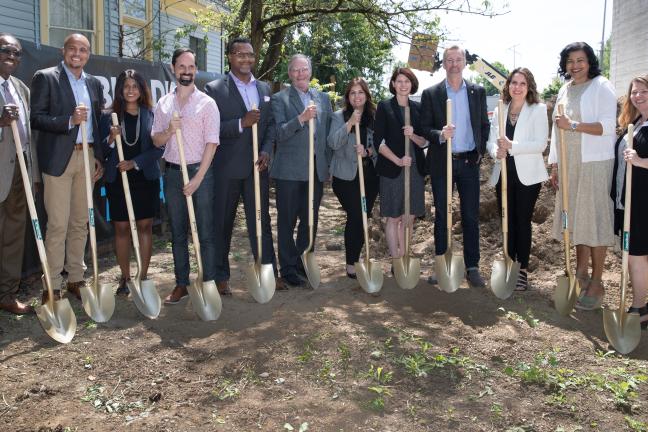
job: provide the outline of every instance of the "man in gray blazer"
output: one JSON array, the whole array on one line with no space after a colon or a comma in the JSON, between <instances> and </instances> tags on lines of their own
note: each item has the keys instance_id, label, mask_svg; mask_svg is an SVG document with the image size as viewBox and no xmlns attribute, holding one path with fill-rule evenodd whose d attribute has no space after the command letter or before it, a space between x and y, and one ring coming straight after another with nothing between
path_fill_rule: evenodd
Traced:
<instances>
[{"instance_id":1,"label":"man in gray blazer","mask_svg":"<svg viewBox=\"0 0 648 432\"><path fill-rule=\"evenodd\" d=\"M309 87L312 71L310 59L302 54L296 54L289 60L288 73L292 86L272 96L272 109L277 129L276 149L270 175L276 182L276 203L278 215L278 245L281 274L287 285L300 286L304 284L299 277L306 278L300 257L309 244L308 213L308 157L309 153L308 124L310 119L315 119L315 189L314 230L316 234L318 219L318 212L323 190L323 182L329 179L329 166L331 155L326 143L332 114L332 108L327 94ZM299 224L296 241L294 237L295 225L299 217ZM309 108L311 99L315 105Z\"/></svg>"},{"instance_id":2,"label":"man in gray blazer","mask_svg":"<svg viewBox=\"0 0 648 432\"><path fill-rule=\"evenodd\" d=\"M11 127L12 120L16 120L23 151L32 186L38 181L38 168L31 138L29 122L29 103L30 93L28 88L23 82L12 75L19 65L22 52L21 44L12 34L0 33L0 197L0 309L16 314L32 313L32 307L17 300L16 296L21 276L26 224L26 213L27 205L21 172L17 158L14 138Z\"/></svg>"},{"instance_id":3,"label":"man in gray blazer","mask_svg":"<svg viewBox=\"0 0 648 432\"><path fill-rule=\"evenodd\" d=\"M90 43L83 34L71 34L65 38L62 50L63 61L56 66L35 72L32 82L31 119L32 128L39 131L37 149L44 186L44 202L48 217L45 245L54 287L58 287L62 283L61 272L65 266L68 273L67 291L80 300L80 288L84 282L84 257L86 242L88 217L80 122L86 120L86 135L89 147L91 170L94 161L93 182L103 175L101 140L99 136L99 120L104 104L103 89L100 81L82 70L90 58ZM55 290L55 296L59 295L59 290ZM47 300L45 291L43 302Z\"/></svg>"},{"instance_id":4,"label":"man in gray blazer","mask_svg":"<svg viewBox=\"0 0 648 432\"><path fill-rule=\"evenodd\" d=\"M266 83L256 80L252 73L255 62L255 55L250 40L245 38L235 38L228 43L227 56L231 71L224 77L208 83L204 91L216 101L220 114L220 145L214 157L215 194L216 281L220 294L231 295L228 284L230 270L228 258L232 234L239 198L243 197L247 229L253 255L257 258L255 199L253 169L258 169L260 173L262 256L262 264L272 263L276 270L276 266L269 211L269 184L268 167L275 135L275 128L270 105L271 89ZM252 145L252 124L257 124L259 148L259 160L254 168Z\"/></svg>"}]
</instances>

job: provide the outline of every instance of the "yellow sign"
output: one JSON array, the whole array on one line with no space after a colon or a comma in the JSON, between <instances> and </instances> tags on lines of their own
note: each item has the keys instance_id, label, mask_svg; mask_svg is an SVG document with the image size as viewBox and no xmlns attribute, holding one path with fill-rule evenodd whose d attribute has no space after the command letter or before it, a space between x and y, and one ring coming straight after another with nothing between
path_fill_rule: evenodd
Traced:
<instances>
[{"instance_id":1,"label":"yellow sign","mask_svg":"<svg viewBox=\"0 0 648 432\"><path fill-rule=\"evenodd\" d=\"M438 47L438 36L419 33L413 33L412 42L410 48L408 60L409 67L420 70L434 72L435 55Z\"/></svg>"}]
</instances>

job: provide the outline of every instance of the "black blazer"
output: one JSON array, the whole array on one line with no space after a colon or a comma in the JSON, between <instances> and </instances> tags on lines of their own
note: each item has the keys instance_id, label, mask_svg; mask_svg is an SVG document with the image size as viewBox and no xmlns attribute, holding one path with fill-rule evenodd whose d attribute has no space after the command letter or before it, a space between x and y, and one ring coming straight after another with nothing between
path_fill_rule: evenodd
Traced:
<instances>
[{"instance_id":1,"label":"black blazer","mask_svg":"<svg viewBox=\"0 0 648 432\"><path fill-rule=\"evenodd\" d=\"M374 125L374 135L373 140L375 149L379 147L383 139L389 148L397 157L403 157L405 153L405 139L402 129L405 124L404 119L395 96L390 99L381 101L377 107ZM379 175L391 178L396 178L400 173L402 168L398 166L379 153L376 165L376 170ZM410 100L409 103L411 124L414 128L415 135L422 135L422 131L420 127L420 103ZM414 148L417 169L423 177L425 174L425 156L423 150L417 145L412 143Z\"/></svg>"},{"instance_id":2,"label":"black blazer","mask_svg":"<svg viewBox=\"0 0 648 432\"><path fill-rule=\"evenodd\" d=\"M31 112L30 119L32 129L39 131L37 143L37 151L41 172L58 177L64 173L73 152L80 125L69 129L69 120L76 106L75 98L66 73L61 64L53 67L37 71L32 79L31 92ZM93 125L94 157L102 163L103 158L99 126L99 121L105 101L101 81L87 73L86 83L91 100L93 116L91 120Z\"/></svg>"},{"instance_id":3,"label":"black blazer","mask_svg":"<svg viewBox=\"0 0 648 432\"><path fill-rule=\"evenodd\" d=\"M213 162L215 172L226 174L228 178L241 179L246 178L252 174L253 162L252 139L252 127L244 128L239 132L239 121L248 111L235 83L229 74L222 78L208 83L205 87L205 93L216 101L220 114L220 143ZM258 125L259 152L265 152L272 156L272 148L275 137L275 125L270 102L271 91L269 85L257 79L256 86L259 96L259 108L261 115Z\"/></svg>"},{"instance_id":4,"label":"black blazer","mask_svg":"<svg viewBox=\"0 0 648 432\"><path fill-rule=\"evenodd\" d=\"M446 176L446 143L440 144L441 129L447 124L446 113L446 105L447 95L445 80L423 91L421 102L421 122L422 134L430 143L426 158L426 163L429 174L434 177ZM490 124L487 113L486 96L484 88L471 82L466 81L471 122L476 149L480 157L484 155L490 130Z\"/></svg>"},{"instance_id":5,"label":"black blazer","mask_svg":"<svg viewBox=\"0 0 648 432\"><path fill-rule=\"evenodd\" d=\"M159 160L164 152L164 148L154 146L152 141L151 132L153 121L153 112L148 109L143 107L140 111L140 136L141 153L133 159L147 180L154 180L160 177ZM102 138L103 154L105 155L104 174L104 179L106 183L111 183L118 179L118 171L116 167L119 162L118 152L116 146L110 147L108 143L108 139L110 134L110 128L112 124L111 113L107 112L102 114L100 121L100 135Z\"/></svg>"}]
</instances>

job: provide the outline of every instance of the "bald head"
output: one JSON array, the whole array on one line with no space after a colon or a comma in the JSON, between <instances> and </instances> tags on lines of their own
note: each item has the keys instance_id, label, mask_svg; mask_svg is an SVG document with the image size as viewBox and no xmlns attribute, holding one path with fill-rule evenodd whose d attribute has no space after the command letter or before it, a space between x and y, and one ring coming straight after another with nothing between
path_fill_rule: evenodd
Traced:
<instances>
[{"instance_id":1,"label":"bald head","mask_svg":"<svg viewBox=\"0 0 648 432\"><path fill-rule=\"evenodd\" d=\"M79 79L84 67L87 63L90 56L90 44L87 38L83 34L74 33L65 38L62 50L63 60L67 68Z\"/></svg>"},{"instance_id":2,"label":"bald head","mask_svg":"<svg viewBox=\"0 0 648 432\"><path fill-rule=\"evenodd\" d=\"M69 43L76 42L80 43L86 46L87 49L90 50L90 43L86 36L82 34L76 33L74 33L69 35L64 39L63 48L65 48Z\"/></svg>"}]
</instances>

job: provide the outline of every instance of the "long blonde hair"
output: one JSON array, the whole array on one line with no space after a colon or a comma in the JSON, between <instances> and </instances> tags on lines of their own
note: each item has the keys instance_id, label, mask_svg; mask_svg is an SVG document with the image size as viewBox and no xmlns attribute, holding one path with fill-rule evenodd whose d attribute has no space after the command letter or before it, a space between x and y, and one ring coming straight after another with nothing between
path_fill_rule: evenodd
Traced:
<instances>
[{"instance_id":1,"label":"long blonde hair","mask_svg":"<svg viewBox=\"0 0 648 432\"><path fill-rule=\"evenodd\" d=\"M636 107L632 103L630 97L633 85L635 82L644 84L648 89L648 74L644 75L638 76L632 79L629 85L628 90L623 103L620 114L618 118L619 128L623 130L639 116L639 112Z\"/></svg>"}]
</instances>

